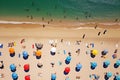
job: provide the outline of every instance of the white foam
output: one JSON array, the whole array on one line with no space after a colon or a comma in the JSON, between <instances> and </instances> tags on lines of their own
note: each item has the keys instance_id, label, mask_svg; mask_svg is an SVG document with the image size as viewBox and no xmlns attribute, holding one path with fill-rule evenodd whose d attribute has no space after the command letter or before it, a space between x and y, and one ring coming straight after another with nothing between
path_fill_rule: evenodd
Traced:
<instances>
[{"instance_id":1,"label":"white foam","mask_svg":"<svg viewBox=\"0 0 120 80\"><path fill-rule=\"evenodd\" d=\"M27 22L23 21L10 21L0 20L0 23L3 24L37 24L46 23L44 22L29 22L25 21ZM79 22L78 24L78 22L72 25L79 25L92 24L96 24L95 22ZM107 25L120 25L120 23L113 22L107 23L109 22L105 22L103 23L98 23L98 24ZM67 24L69 25L73 24L71 23Z\"/></svg>"},{"instance_id":2,"label":"white foam","mask_svg":"<svg viewBox=\"0 0 120 80\"><path fill-rule=\"evenodd\" d=\"M17 21L0 21L0 24L47 24L43 22L29 22Z\"/></svg>"},{"instance_id":3,"label":"white foam","mask_svg":"<svg viewBox=\"0 0 120 80\"><path fill-rule=\"evenodd\" d=\"M75 28L74 29L74 30L85 29L96 29L93 27L81 27L83 26ZM103 28L99 28L97 29L101 29Z\"/></svg>"}]
</instances>

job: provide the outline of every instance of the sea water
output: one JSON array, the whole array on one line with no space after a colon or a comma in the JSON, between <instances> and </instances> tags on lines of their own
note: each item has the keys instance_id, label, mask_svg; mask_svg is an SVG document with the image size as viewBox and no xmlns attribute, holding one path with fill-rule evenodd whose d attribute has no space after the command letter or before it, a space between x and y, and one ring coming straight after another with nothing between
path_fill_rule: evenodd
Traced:
<instances>
[{"instance_id":1,"label":"sea water","mask_svg":"<svg viewBox=\"0 0 120 80\"><path fill-rule=\"evenodd\" d=\"M120 18L120 0L0 0L0 16L3 17L8 17L10 16L17 17L15 16L20 17L28 18L26 17L35 18L41 17L50 18L54 18L71 19L94 19L116 19Z\"/></svg>"}]
</instances>

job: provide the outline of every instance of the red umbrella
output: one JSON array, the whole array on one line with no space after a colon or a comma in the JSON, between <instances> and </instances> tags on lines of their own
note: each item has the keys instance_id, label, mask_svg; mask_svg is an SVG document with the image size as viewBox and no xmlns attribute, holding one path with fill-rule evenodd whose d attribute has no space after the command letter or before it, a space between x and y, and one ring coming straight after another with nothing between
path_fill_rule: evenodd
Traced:
<instances>
[{"instance_id":1,"label":"red umbrella","mask_svg":"<svg viewBox=\"0 0 120 80\"><path fill-rule=\"evenodd\" d=\"M25 80L30 80L30 76L28 74L26 77L25 75Z\"/></svg>"},{"instance_id":2,"label":"red umbrella","mask_svg":"<svg viewBox=\"0 0 120 80\"><path fill-rule=\"evenodd\" d=\"M64 71L67 73L71 72L70 71L70 67L66 67Z\"/></svg>"},{"instance_id":3,"label":"red umbrella","mask_svg":"<svg viewBox=\"0 0 120 80\"><path fill-rule=\"evenodd\" d=\"M25 64L24 66L24 70L29 70L29 64Z\"/></svg>"}]
</instances>

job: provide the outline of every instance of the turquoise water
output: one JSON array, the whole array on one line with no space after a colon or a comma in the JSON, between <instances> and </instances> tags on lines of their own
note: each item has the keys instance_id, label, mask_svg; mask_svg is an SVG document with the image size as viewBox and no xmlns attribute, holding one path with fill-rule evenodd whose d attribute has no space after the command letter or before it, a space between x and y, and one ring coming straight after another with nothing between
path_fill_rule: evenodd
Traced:
<instances>
[{"instance_id":1,"label":"turquoise water","mask_svg":"<svg viewBox=\"0 0 120 80\"><path fill-rule=\"evenodd\" d=\"M31 16L35 18L40 17L55 18L72 19L113 19L120 18L120 0L0 0L0 16L5 17L12 16L25 17L29 17Z\"/></svg>"}]
</instances>

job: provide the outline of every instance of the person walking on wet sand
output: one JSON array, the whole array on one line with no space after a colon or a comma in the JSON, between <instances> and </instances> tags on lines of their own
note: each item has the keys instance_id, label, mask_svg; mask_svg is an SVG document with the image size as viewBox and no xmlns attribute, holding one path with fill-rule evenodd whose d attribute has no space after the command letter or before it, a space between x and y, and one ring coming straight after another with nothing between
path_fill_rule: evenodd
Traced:
<instances>
[{"instance_id":1,"label":"person walking on wet sand","mask_svg":"<svg viewBox=\"0 0 120 80\"><path fill-rule=\"evenodd\" d=\"M104 30L103 34L105 34L107 31L108 30Z\"/></svg>"},{"instance_id":2,"label":"person walking on wet sand","mask_svg":"<svg viewBox=\"0 0 120 80\"><path fill-rule=\"evenodd\" d=\"M100 36L101 32L98 32L98 36Z\"/></svg>"},{"instance_id":3,"label":"person walking on wet sand","mask_svg":"<svg viewBox=\"0 0 120 80\"><path fill-rule=\"evenodd\" d=\"M93 28L97 29L98 26L97 25Z\"/></svg>"}]
</instances>

